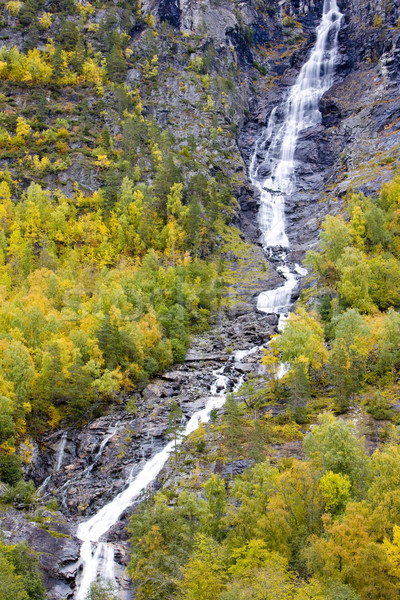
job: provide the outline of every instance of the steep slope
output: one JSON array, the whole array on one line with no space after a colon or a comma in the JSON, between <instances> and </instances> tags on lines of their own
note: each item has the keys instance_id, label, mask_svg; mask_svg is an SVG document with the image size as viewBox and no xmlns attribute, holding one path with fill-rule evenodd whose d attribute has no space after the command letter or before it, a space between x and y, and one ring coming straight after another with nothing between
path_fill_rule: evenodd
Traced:
<instances>
[{"instance_id":1,"label":"steep slope","mask_svg":"<svg viewBox=\"0 0 400 600\"><path fill-rule=\"evenodd\" d=\"M3 41L10 51L3 51L0 75L3 97L1 149L2 181L7 184L14 205L24 205L24 193L32 181L55 193L57 209L67 204L81 206L71 220L101 210L105 227L73 243L74 252L84 248L91 267L68 288L69 304L56 293L54 302L69 310L104 284L100 278L128 255L139 261L153 246L159 254L162 262L148 262L142 280L155 271L177 266L175 252L205 259L220 248L228 265L245 262L230 282L245 302L226 309L226 319L213 339L199 342L186 361L199 367L188 390L181 389L181 371L132 398L131 383L143 388L147 378L183 357L188 338L174 332L160 340L149 310L155 308L161 332L167 325L163 303L157 304L158 287L171 285L166 275L148 294L141 324L147 342L178 340L182 345L160 347L144 360L123 356L115 360L110 319L117 318L109 305L121 311L125 319L141 303L126 305L114 285L107 288L97 304L84 306L94 319L99 353L108 357L100 379L98 370L91 373L97 392L91 408L79 405L80 390L75 391L75 415L84 420L104 408L119 386L108 377L120 364L126 374L119 398L124 401L131 395L131 409L140 411L135 420L124 413L93 422L85 431L68 433L66 460L49 485L63 502L66 514L92 512L125 484L120 472L157 449L142 440L151 420L152 439L165 435L167 412L177 391L194 401L186 411L189 416L207 393L212 370L226 360L227 353L266 342L276 324L276 318L256 314L253 297L280 278L256 248L243 257L235 246L242 244L226 227L236 222L251 242L260 239L257 224L258 199L247 178L249 158L274 106L285 97L311 46L323 3L181 3L164 1L132 7L123 3L98 5L25 3L18 8L11 3L4 10ZM398 4L352 2L344 7L345 21L340 33L340 60L333 87L321 99L322 124L301 134L295 153L298 187L284 209L293 262L302 260L305 251L318 243L318 227L325 214L339 212L346 189L376 191L382 181L390 178L399 150L398 44ZM153 203L149 221L163 215L154 232L116 256L109 256L115 234L109 212L126 200L133 204L133 190L139 186ZM25 415L29 433L42 435L48 423L57 429L60 417L68 416L69 389L83 366L72 358L74 350L64 345L60 372L69 368L69 376L43 407L40 387L28 392L21 390L20 400L33 399L33 418ZM22 232L34 244L25 276L42 268L54 271L61 254L43 244L43 222L36 238L35 222ZM195 271L186 275L184 301L177 291L177 305L193 303L190 321L204 326L208 312L217 304L202 297L199 306L188 290L200 275ZM55 572L64 584L49 578L50 598L67 597L74 585L76 544L63 572ZM44 439L51 451L33 461L30 472L39 484L52 472L59 433ZM182 220L185 240L179 249L167 242L168 207L178 222L180 208L189 209L190 224ZM83 480L92 456L122 417L123 427L99 456L92 479ZM260 260L267 274L244 282L243 271L256 272ZM31 297L45 284L31 278ZM182 184L181 197L170 197L173 184ZM72 343L84 353L85 344L77 334ZM54 238L50 240L70 250L69 241ZM250 358L236 371L253 369ZM40 193L27 201L46 204ZM37 46L41 55L21 56ZM140 378L132 370L132 362L139 366ZM83 288L90 274L92 289ZM182 322L177 319L173 329L180 330ZM131 183L120 189L125 176ZM110 243L105 249L102 245L105 236ZM204 289L211 279L204 275ZM127 561L121 546L121 562ZM4 206L9 201L4 187ZM67 274L73 279L74 264ZM204 370L203 358L211 362ZM16 432L22 440L23 427ZM100 201L95 193L102 188ZM77 480L70 486L73 472Z\"/></svg>"}]
</instances>

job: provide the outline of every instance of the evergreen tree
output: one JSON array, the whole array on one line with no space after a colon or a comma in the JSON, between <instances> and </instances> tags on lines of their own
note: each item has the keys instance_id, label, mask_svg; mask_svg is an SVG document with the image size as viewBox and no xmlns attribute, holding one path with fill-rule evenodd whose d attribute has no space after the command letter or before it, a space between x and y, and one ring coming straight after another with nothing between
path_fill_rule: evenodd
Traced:
<instances>
[{"instance_id":1,"label":"evergreen tree","mask_svg":"<svg viewBox=\"0 0 400 600\"><path fill-rule=\"evenodd\" d=\"M242 451L242 440L243 434L242 417L240 409L237 401L233 394L228 394L224 409L224 431L223 435L224 439L224 444L227 449L228 454L228 458L231 462L231 480L233 477L233 461L239 457Z\"/></svg>"},{"instance_id":2,"label":"evergreen tree","mask_svg":"<svg viewBox=\"0 0 400 600\"><path fill-rule=\"evenodd\" d=\"M63 73L63 69L62 50L60 46L56 46L54 53L52 57L53 79L55 82L61 77Z\"/></svg>"},{"instance_id":3,"label":"evergreen tree","mask_svg":"<svg viewBox=\"0 0 400 600\"><path fill-rule=\"evenodd\" d=\"M258 419L254 421L253 427L250 434L249 447L249 455L255 462L259 462L265 459L265 442L263 430Z\"/></svg>"},{"instance_id":4,"label":"evergreen tree","mask_svg":"<svg viewBox=\"0 0 400 600\"><path fill-rule=\"evenodd\" d=\"M128 67L126 62L123 56L120 48L115 44L111 49L111 50L106 59L107 69L107 74L110 80L116 83L123 83L125 80Z\"/></svg>"},{"instance_id":5,"label":"evergreen tree","mask_svg":"<svg viewBox=\"0 0 400 600\"><path fill-rule=\"evenodd\" d=\"M177 402L173 400L170 410L168 418L168 426L167 433L174 443L173 449L175 465L175 472L177 475L178 469L178 441L184 429L182 422L183 413L181 408Z\"/></svg>"}]
</instances>

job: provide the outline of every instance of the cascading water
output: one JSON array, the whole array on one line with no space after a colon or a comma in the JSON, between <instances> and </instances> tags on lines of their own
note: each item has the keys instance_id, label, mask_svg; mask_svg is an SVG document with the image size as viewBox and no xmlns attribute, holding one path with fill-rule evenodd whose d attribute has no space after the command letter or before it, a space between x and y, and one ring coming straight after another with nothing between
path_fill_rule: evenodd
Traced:
<instances>
[{"instance_id":1,"label":"cascading water","mask_svg":"<svg viewBox=\"0 0 400 600\"><path fill-rule=\"evenodd\" d=\"M132 477L132 471L128 481L128 487L114 498L111 502L103 507L92 517L78 526L77 536L82 540L81 557L83 568L79 587L76 594L77 600L83 600L86 596L91 584L99 575L105 580L113 580L113 548L105 542L99 542L100 538L116 523L121 515L134 501L140 494L157 476L167 461L171 452L174 448L174 441L166 445L164 449L159 452L146 462L143 468L136 477ZM181 444L184 437L196 430L200 422L207 423L210 418L211 411L222 407L225 402L227 385L229 380L223 373L224 367L213 372L216 378L210 390L211 395L204 408L194 413L187 423L183 435L176 443Z\"/></svg>"},{"instance_id":2,"label":"cascading water","mask_svg":"<svg viewBox=\"0 0 400 600\"><path fill-rule=\"evenodd\" d=\"M67 431L64 431L62 435L60 440L55 458L55 464L54 462L53 472L49 475L47 477L38 489L37 491L40 495L45 493L46 488L48 484L52 478L53 473L58 471L62 467L67 439Z\"/></svg>"},{"instance_id":3,"label":"cascading water","mask_svg":"<svg viewBox=\"0 0 400 600\"><path fill-rule=\"evenodd\" d=\"M97 464L102 455L105 448L109 441L113 438L116 433L118 429L119 421L114 425L114 426L109 434L105 436L100 445L99 449L94 458L92 463L86 468L83 474L85 476L89 474Z\"/></svg>"},{"instance_id":4,"label":"cascading water","mask_svg":"<svg viewBox=\"0 0 400 600\"><path fill-rule=\"evenodd\" d=\"M61 439L57 452L55 468L56 471L60 469L62 465L64 454L66 444L67 436L67 432L64 432Z\"/></svg>"},{"instance_id":5,"label":"cascading water","mask_svg":"<svg viewBox=\"0 0 400 600\"><path fill-rule=\"evenodd\" d=\"M321 96L332 84L333 71L337 50L337 39L342 15L339 11L335 0L325 0L322 20L317 29L317 40L309 58L302 68L294 85L289 92L286 102L272 111L268 124L257 143L251 161L249 174L252 184L259 190L261 203L259 222L264 248L279 264L278 269L286 279L285 285L260 294L257 305L259 310L280 315L280 328L284 327L285 315L291 307L291 295L299 276L304 276L305 270L296 264L292 271L287 263L287 255L283 249L289 247L289 241L285 231L284 212L284 197L295 189L295 166L294 154L299 133L306 128L317 125L321 117L318 106ZM83 567L79 586L76 593L76 600L84 600L91 584L99 575L106 580L114 580L114 557L112 545L100 540L118 520L121 515L139 497L141 493L157 476L167 461L175 443L171 442L146 462L139 474L133 477L133 469L128 479L126 489L89 519L79 525L77 535L82 540L81 557ZM204 408L193 415L186 425L184 434L177 443L181 443L185 436L196 430L200 422L208 422L212 409L222 407L225 401L228 378L223 373L223 367L214 372L216 378L211 390L211 395ZM235 353L234 361L242 360L246 355L256 352L256 348Z\"/></svg>"},{"instance_id":6,"label":"cascading water","mask_svg":"<svg viewBox=\"0 0 400 600\"><path fill-rule=\"evenodd\" d=\"M287 264L287 255L281 248L289 248L289 241L285 231L284 206L285 197L295 190L295 173L296 163L294 158L299 132L320 124L321 116L318 106L321 97L332 85L335 61L337 56L337 41L342 15L339 11L336 0L325 0L321 22L316 31L317 38L309 58L302 68L284 103L272 110L267 126L256 143L249 170L249 177L252 184L260 193L259 225L261 232L261 240L265 250L280 263L278 269L286 279L285 284L279 288L261 293L258 298L257 308L263 312L284 315L290 309L292 292L297 284L298 276L305 275L305 270L296 265L293 273ZM280 325L284 325L283 318Z\"/></svg>"}]
</instances>

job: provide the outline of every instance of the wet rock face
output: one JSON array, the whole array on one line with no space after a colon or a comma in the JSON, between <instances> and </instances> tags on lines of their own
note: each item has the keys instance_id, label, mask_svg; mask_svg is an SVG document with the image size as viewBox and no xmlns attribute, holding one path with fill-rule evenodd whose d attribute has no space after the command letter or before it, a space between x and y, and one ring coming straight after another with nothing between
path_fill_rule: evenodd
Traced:
<instances>
[{"instance_id":1,"label":"wet rock face","mask_svg":"<svg viewBox=\"0 0 400 600\"><path fill-rule=\"evenodd\" d=\"M65 515L90 516L125 487L127 479L141 469L145 461L165 445L167 441L168 415L173 401L180 403L185 418L190 418L195 411L204 407L215 378L212 371L224 365L230 373L230 386L234 385L241 374L257 368L261 357L261 351L243 360L235 360L235 352L267 343L276 326L276 319L255 311L243 314L232 309L215 328L195 340L187 353L185 364L151 382L140 394L125 400L113 413L95 420L80 430L68 430L60 468L56 471L55 464L62 438L61 432L52 433L41 441L47 448L36 464L32 463L32 472L36 483L43 486L41 492L45 499L56 497ZM126 402L131 405L134 400L136 414L129 414L124 408ZM51 478L45 483L47 477Z\"/></svg>"},{"instance_id":2,"label":"wet rock face","mask_svg":"<svg viewBox=\"0 0 400 600\"><path fill-rule=\"evenodd\" d=\"M253 58L252 53L246 41L240 31L236 28L230 28L226 30L226 35L228 40L234 48L239 58L240 64L243 66L250 66L253 62Z\"/></svg>"},{"instance_id":3,"label":"wet rock face","mask_svg":"<svg viewBox=\"0 0 400 600\"><path fill-rule=\"evenodd\" d=\"M322 117L320 126L303 131L299 137L295 153L296 167L296 189L285 202L286 229L291 245L291 250L298 259L302 258L306 250L316 245L320 223L327 213L337 213L347 189L373 194L394 174L383 161L379 170L367 166L377 156L389 157L388 163L399 158L400 132L397 122L399 111L398 87L400 80L400 32L396 25L400 14L400 2L397 0L388 7L383 1L373 5L363 0L338 3L344 15L339 36L339 53L334 84L320 100L320 109ZM248 165L257 138L267 122L272 109L280 103L293 83L312 41L311 34L308 44L290 60L285 59L270 69L280 75L264 97L260 97L252 118L242 128L238 142L244 160ZM256 241L260 238L255 217L258 211L258 197L244 185L238 197L241 208L240 225L249 240ZM300 12L308 11L308 18L313 20L321 7L291 2L289 13L302 19Z\"/></svg>"}]
</instances>

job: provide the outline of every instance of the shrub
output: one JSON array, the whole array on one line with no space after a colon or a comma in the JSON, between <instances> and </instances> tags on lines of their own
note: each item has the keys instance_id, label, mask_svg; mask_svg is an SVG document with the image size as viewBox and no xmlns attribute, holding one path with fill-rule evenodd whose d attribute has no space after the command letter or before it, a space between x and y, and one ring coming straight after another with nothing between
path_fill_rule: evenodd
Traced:
<instances>
[{"instance_id":1,"label":"shrub","mask_svg":"<svg viewBox=\"0 0 400 600\"><path fill-rule=\"evenodd\" d=\"M368 405L367 411L374 419L379 420L391 419L393 415L390 402L380 391L376 391Z\"/></svg>"},{"instance_id":2,"label":"shrub","mask_svg":"<svg viewBox=\"0 0 400 600\"><path fill-rule=\"evenodd\" d=\"M86 597L86 600L116 600L115 590L111 583L104 583L99 581L91 584L90 589Z\"/></svg>"},{"instance_id":3,"label":"shrub","mask_svg":"<svg viewBox=\"0 0 400 600\"><path fill-rule=\"evenodd\" d=\"M15 454L0 454L0 480L10 485L16 484L22 477L21 462L19 457Z\"/></svg>"},{"instance_id":4,"label":"shrub","mask_svg":"<svg viewBox=\"0 0 400 600\"><path fill-rule=\"evenodd\" d=\"M282 21L283 26L286 27L290 27L290 28L295 26L295 21L292 16L286 15L285 15Z\"/></svg>"},{"instance_id":5,"label":"shrub","mask_svg":"<svg viewBox=\"0 0 400 600\"><path fill-rule=\"evenodd\" d=\"M16 483L16 486L11 487L3 494L3 498L4 502L11 503L15 504L17 507L26 508L33 504L34 500L35 491L35 484L31 481L28 482L21 480Z\"/></svg>"},{"instance_id":6,"label":"shrub","mask_svg":"<svg viewBox=\"0 0 400 600\"><path fill-rule=\"evenodd\" d=\"M6 4L6 8L11 15L16 17L19 13L22 5L22 2L19 0L12 0Z\"/></svg>"}]
</instances>

